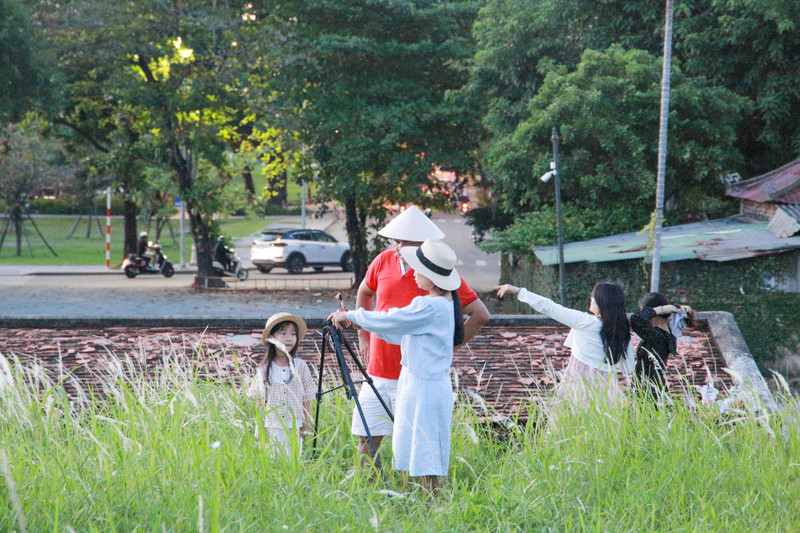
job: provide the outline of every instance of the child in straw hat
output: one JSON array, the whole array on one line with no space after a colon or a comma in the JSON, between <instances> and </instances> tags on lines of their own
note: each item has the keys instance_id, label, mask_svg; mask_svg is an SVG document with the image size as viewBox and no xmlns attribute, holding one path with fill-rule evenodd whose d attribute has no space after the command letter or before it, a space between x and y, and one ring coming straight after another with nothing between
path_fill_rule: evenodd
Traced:
<instances>
[{"instance_id":1,"label":"child in straw hat","mask_svg":"<svg viewBox=\"0 0 800 533\"><path fill-rule=\"evenodd\" d=\"M415 281L420 289L429 293L424 296L418 296L407 306L386 311L367 311L362 308L355 311L333 313L329 318L337 328L347 321L376 334L387 342L400 345L402 367L399 378L395 411L394 433L392 445L395 469L415 477L421 477L422 486L433 493L437 493L448 471L450 451L450 438L454 401L450 372L454 346L464 341L464 326L461 306L457 290L461 284L461 278L455 269L456 255L445 243L435 240L427 240L418 247L409 246L401 248L402 257L414 271Z\"/></svg>"},{"instance_id":2,"label":"child in straw hat","mask_svg":"<svg viewBox=\"0 0 800 533\"><path fill-rule=\"evenodd\" d=\"M290 456L295 448L298 454L302 452L302 437L306 434L311 426L310 421L310 402L316 393L316 387L310 369L305 362L294 357L307 328L302 318L283 312L272 315L267 321L262 334L262 343L266 348L266 352L259 363L255 376L245 396L257 399L265 411L263 422L263 441L271 446L273 451L280 450ZM258 422L255 436L261 435Z\"/></svg>"}]
</instances>

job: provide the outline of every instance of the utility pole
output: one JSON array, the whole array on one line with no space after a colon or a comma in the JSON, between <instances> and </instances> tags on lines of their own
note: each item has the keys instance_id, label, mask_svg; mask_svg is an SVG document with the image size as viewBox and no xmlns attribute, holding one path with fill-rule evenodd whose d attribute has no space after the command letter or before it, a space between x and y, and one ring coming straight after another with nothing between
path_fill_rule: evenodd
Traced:
<instances>
[{"instance_id":1,"label":"utility pole","mask_svg":"<svg viewBox=\"0 0 800 533\"><path fill-rule=\"evenodd\" d=\"M553 171L555 179L555 189L558 241L559 267L560 298L562 305L566 307L568 303L566 287L565 264L564 259L564 242L561 203L561 195L560 186L561 174L559 162L558 149L559 136L558 127L554 125L551 138L553 145L553 159L554 157Z\"/></svg>"}]
</instances>

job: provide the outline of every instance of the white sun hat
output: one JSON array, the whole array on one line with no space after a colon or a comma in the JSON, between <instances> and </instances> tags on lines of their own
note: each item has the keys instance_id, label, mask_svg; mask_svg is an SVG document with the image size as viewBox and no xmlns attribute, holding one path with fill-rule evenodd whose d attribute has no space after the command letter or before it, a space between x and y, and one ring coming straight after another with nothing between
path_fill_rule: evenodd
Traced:
<instances>
[{"instance_id":1,"label":"white sun hat","mask_svg":"<svg viewBox=\"0 0 800 533\"><path fill-rule=\"evenodd\" d=\"M460 276L454 267L457 259L455 252L442 241L429 239L424 241L420 247L403 247L400 251L403 258L411 268L429 278L439 288L450 291L458 289L461 284Z\"/></svg>"},{"instance_id":2,"label":"white sun hat","mask_svg":"<svg viewBox=\"0 0 800 533\"><path fill-rule=\"evenodd\" d=\"M377 234L390 239L417 242L421 242L427 239L442 239L445 235L420 209L415 206L410 206L379 231Z\"/></svg>"}]
</instances>

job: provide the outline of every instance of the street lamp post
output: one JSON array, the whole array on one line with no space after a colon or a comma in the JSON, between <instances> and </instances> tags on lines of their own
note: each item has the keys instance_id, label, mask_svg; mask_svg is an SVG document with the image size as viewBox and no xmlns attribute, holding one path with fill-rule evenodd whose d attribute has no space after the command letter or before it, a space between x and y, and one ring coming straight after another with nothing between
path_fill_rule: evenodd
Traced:
<instances>
[{"instance_id":1,"label":"street lamp post","mask_svg":"<svg viewBox=\"0 0 800 533\"><path fill-rule=\"evenodd\" d=\"M548 181L551 177L555 177L555 191L557 220L558 242L559 268L560 296L562 305L567 306L568 302L566 288L565 264L564 260L563 241L563 231L561 205L560 174L558 151L558 147L559 135L557 126L553 127L551 139L553 144L553 161L550 165L551 170L543 175L540 179L544 182Z\"/></svg>"}]
</instances>

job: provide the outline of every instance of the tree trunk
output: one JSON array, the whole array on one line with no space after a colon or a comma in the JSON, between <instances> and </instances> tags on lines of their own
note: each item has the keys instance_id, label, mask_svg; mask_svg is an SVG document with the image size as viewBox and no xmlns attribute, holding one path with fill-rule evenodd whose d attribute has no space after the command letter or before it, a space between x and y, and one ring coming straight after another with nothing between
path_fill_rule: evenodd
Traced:
<instances>
[{"instance_id":1,"label":"tree trunk","mask_svg":"<svg viewBox=\"0 0 800 533\"><path fill-rule=\"evenodd\" d=\"M213 237L210 232L211 224L206 221L202 212L198 211L191 194L193 182L191 167L187 158L183 156L181 148L177 142L173 142L171 147L173 167L175 171L181 198L184 198L192 235L193 235L196 250L197 270L197 277L215 277L212 266L213 244Z\"/></svg>"},{"instance_id":2,"label":"tree trunk","mask_svg":"<svg viewBox=\"0 0 800 533\"><path fill-rule=\"evenodd\" d=\"M353 271L355 276L354 285L357 288L366 275L368 254L366 238L365 223L366 216L359 216L359 212L355 198L352 197L345 200L346 225L353 263Z\"/></svg>"},{"instance_id":3,"label":"tree trunk","mask_svg":"<svg viewBox=\"0 0 800 533\"><path fill-rule=\"evenodd\" d=\"M129 255L136 253L137 231L137 210L135 201L131 200L126 193L123 203L124 229L124 242L123 259ZM124 190L127 191L126 185Z\"/></svg>"},{"instance_id":4,"label":"tree trunk","mask_svg":"<svg viewBox=\"0 0 800 533\"><path fill-rule=\"evenodd\" d=\"M247 193L247 200L248 204L253 203L255 195L254 183L250 167L249 166L245 166L242 171L242 175L244 182L245 189Z\"/></svg>"},{"instance_id":5,"label":"tree trunk","mask_svg":"<svg viewBox=\"0 0 800 533\"><path fill-rule=\"evenodd\" d=\"M285 171L278 176L267 181L267 186L274 194L268 200L268 205L278 207L282 209L286 208L287 202L287 175Z\"/></svg>"},{"instance_id":6,"label":"tree trunk","mask_svg":"<svg viewBox=\"0 0 800 533\"><path fill-rule=\"evenodd\" d=\"M22 225L23 221L22 219L21 210L17 207L11 211L12 223L14 225L16 240L16 256L21 258Z\"/></svg>"},{"instance_id":7,"label":"tree trunk","mask_svg":"<svg viewBox=\"0 0 800 533\"><path fill-rule=\"evenodd\" d=\"M666 156L667 152L667 132L670 94L671 76L672 32L673 20L673 0L667 0L663 57L659 137L656 200L654 227L654 234L653 253L650 292L658 292L660 281L661 247L662 225L664 201Z\"/></svg>"}]
</instances>

